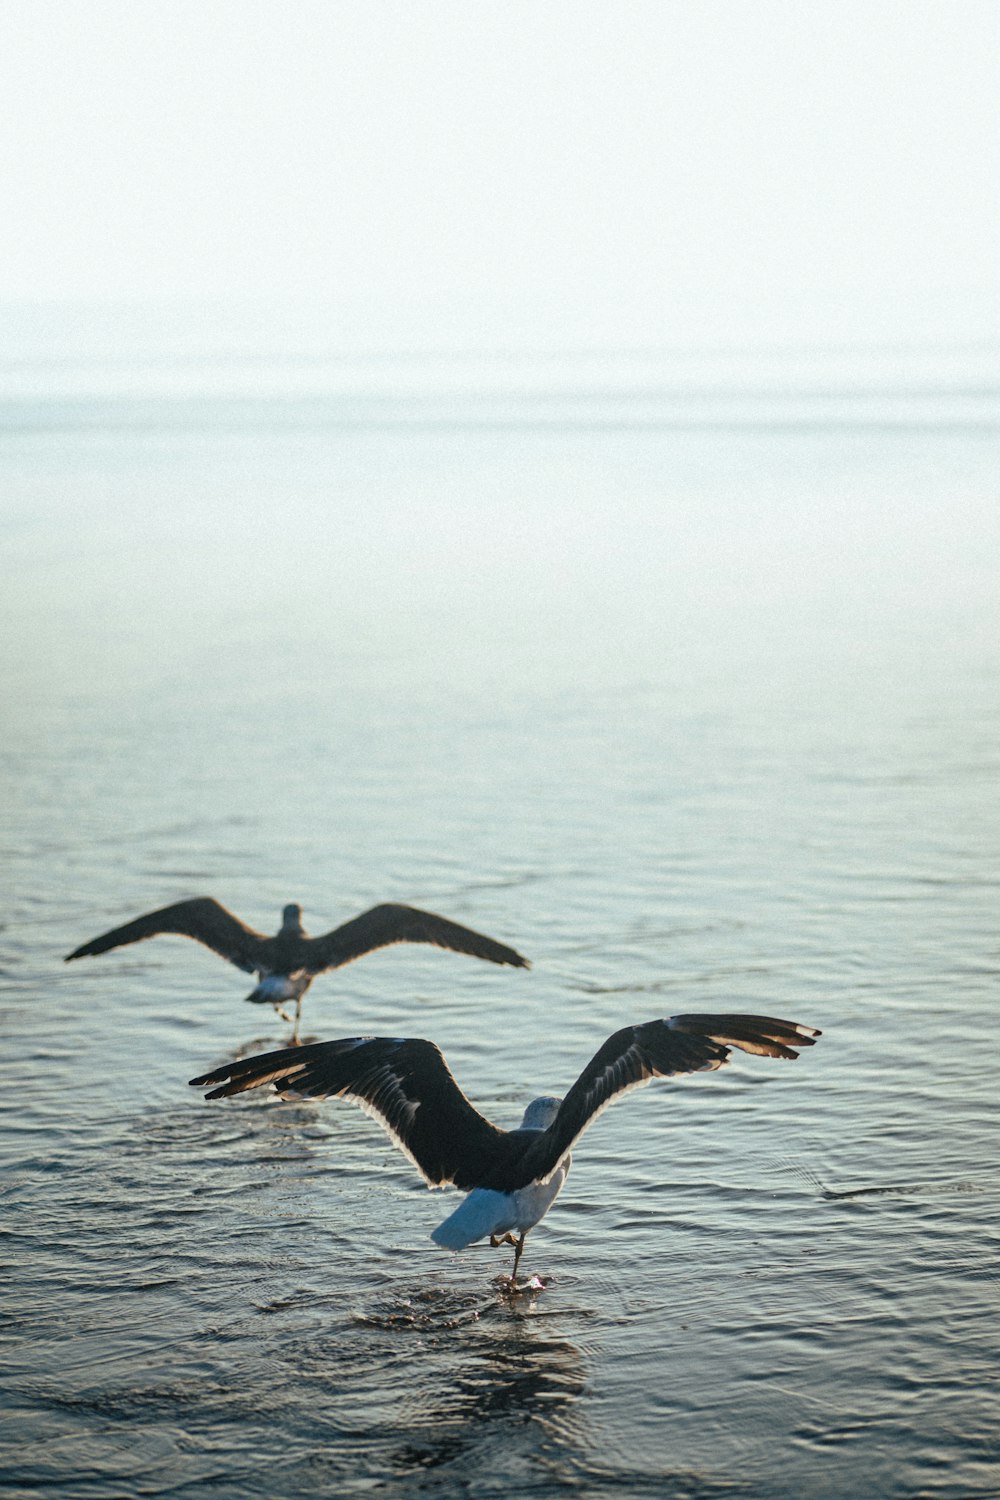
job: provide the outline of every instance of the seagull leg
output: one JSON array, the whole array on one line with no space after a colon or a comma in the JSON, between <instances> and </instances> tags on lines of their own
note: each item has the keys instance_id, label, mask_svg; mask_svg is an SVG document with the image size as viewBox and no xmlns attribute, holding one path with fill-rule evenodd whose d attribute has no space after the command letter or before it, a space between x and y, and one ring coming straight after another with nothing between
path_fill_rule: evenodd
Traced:
<instances>
[{"instance_id":1,"label":"seagull leg","mask_svg":"<svg viewBox=\"0 0 1000 1500\"><path fill-rule=\"evenodd\" d=\"M296 1000L296 1006L293 1030L291 1040L291 1045L299 1045L300 1041L299 1031L302 1000L301 994Z\"/></svg>"},{"instance_id":2,"label":"seagull leg","mask_svg":"<svg viewBox=\"0 0 1000 1500\"><path fill-rule=\"evenodd\" d=\"M516 1280L518 1265L523 1249L527 1230L525 1230L515 1242L511 1236L509 1241L515 1246L515 1255L513 1267L511 1275L511 1285L512 1289L516 1289Z\"/></svg>"},{"instance_id":3,"label":"seagull leg","mask_svg":"<svg viewBox=\"0 0 1000 1500\"><path fill-rule=\"evenodd\" d=\"M502 1235L491 1234L489 1242L493 1248L509 1245L515 1248L515 1255L513 1267L510 1279L510 1292L517 1292L516 1278L518 1266L523 1249L527 1231L523 1231L517 1239L509 1230Z\"/></svg>"}]
</instances>

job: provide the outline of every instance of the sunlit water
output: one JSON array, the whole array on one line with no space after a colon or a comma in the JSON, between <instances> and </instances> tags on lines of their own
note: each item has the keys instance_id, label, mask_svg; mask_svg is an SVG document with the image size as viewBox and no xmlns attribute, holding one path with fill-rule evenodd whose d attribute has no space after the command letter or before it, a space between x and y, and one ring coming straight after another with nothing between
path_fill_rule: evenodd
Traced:
<instances>
[{"instance_id":1,"label":"sunlit water","mask_svg":"<svg viewBox=\"0 0 1000 1500\"><path fill-rule=\"evenodd\" d=\"M742 382L677 408L684 370L670 369L667 391L624 379L601 395L575 365L457 395L447 372L384 361L366 387L354 369L320 399L297 388L258 399L156 390L130 405L72 368L77 396L13 378L2 450L4 804L2 1357L4 1494L62 1496L616 1493L667 1496L985 1496L1000 1493L997 1114L1000 405L983 381L836 383L816 412L824 372ZM384 898L425 904L514 944L534 961L528 974L400 947L317 981L304 1006L310 1038L385 1032L433 1037L478 1106L510 1126L534 1093L563 1091L613 1028L684 1010L747 1009L822 1026L824 1039L794 1065L744 1057L724 1072L651 1087L614 1107L580 1143L563 1197L529 1238L523 1267L548 1284L511 1302L496 1284L511 1251L439 1252L427 1236L456 1200L429 1192L374 1124L347 1106L247 1098L208 1105L186 1080L244 1049L280 1044L288 1031L270 1012L242 1005L250 982L196 945L168 938L64 968L71 947L140 910L205 891L267 931L293 898L317 932ZM434 412L412 393L427 378Z\"/></svg>"}]
</instances>

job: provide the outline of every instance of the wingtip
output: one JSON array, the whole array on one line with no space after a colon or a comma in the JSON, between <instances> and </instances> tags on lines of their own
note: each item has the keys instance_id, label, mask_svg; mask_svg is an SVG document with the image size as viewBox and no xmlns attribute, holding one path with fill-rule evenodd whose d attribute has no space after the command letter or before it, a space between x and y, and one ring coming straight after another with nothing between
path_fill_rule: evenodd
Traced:
<instances>
[{"instance_id":1,"label":"wingtip","mask_svg":"<svg viewBox=\"0 0 1000 1500\"><path fill-rule=\"evenodd\" d=\"M820 1029L797 1023L793 1023L796 1036L792 1045L806 1047L811 1046L824 1034Z\"/></svg>"},{"instance_id":2,"label":"wingtip","mask_svg":"<svg viewBox=\"0 0 1000 1500\"><path fill-rule=\"evenodd\" d=\"M204 1098L209 1101L226 1097L229 1090L229 1081L224 1081L220 1085L211 1073L189 1080L189 1087L204 1087L210 1083L214 1082L218 1085L205 1093Z\"/></svg>"}]
</instances>

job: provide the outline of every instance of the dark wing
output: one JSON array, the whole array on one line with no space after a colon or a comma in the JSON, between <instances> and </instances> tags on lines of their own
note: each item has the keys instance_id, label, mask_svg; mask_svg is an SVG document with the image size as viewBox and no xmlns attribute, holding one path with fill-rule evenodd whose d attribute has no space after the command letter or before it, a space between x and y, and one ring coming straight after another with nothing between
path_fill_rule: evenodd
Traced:
<instances>
[{"instance_id":1,"label":"dark wing","mask_svg":"<svg viewBox=\"0 0 1000 1500\"><path fill-rule=\"evenodd\" d=\"M306 965L313 974L345 964L371 951L399 942L427 943L480 958L494 963L519 967L530 967L528 961L510 947L438 915L404 905L388 903L379 905L326 934L307 941L303 947Z\"/></svg>"},{"instance_id":2,"label":"dark wing","mask_svg":"<svg viewBox=\"0 0 1000 1500\"><path fill-rule=\"evenodd\" d=\"M182 901L139 917L80 946L67 956L66 962L164 934L179 934L195 939L248 973L259 968L266 942L272 941L244 924L213 898L201 897Z\"/></svg>"},{"instance_id":3,"label":"dark wing","mask_svg":"<svg viewBox=\"0 0 1000 1500\"><path fill-rule=\"evenodd\" d=\"M217 1085L205 1097L211 1100L270 1084L279 1094L320 1098L340 1095L357 1104L378 1121L432 1187L452 1182L465 1191L476 1186L502 1149L507 1135L478 1113L459 1088L439 1049L428 1040L387 1038L350 1038L285 1049L233 1062L192 1080L192 1086Z\"/></svg>"},{"instance_id":4,"label":"dark wing","mask_svg":"<svg viewBox=\"0 0 1000 1500\"><path fill-rule=\"evenodd\" d=\"M813 1028L757 1015L679 1015L623 1028L605 1042L564 1098L555 1120L526 1153L523 1165L525 1183L548 1176L587 1125L619 1095L659 1077L716 1069L726 1063L732 1046L752 1054L791 1059L798 1057L796 1047L812 1046L821 1033Z\"/></svg>"}]
</instances>

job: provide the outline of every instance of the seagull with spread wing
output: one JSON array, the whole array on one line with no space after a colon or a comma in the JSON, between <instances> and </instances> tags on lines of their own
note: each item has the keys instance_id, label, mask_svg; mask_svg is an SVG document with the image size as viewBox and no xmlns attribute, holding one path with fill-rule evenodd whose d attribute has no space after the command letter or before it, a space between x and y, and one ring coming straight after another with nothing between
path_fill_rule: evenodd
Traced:
<instances>
[{"instance_id":1,"label":"seagull with spread wing","mask_svg":"<svg viewBox=\"0 0 1000 1500\"><path fill-rule=\"evenodd\" d=\"M566 1181L575 1140L617 1096L657 1078L719 1068L727 1062L731 1048L768 1057L796 1059L798 1048L812 1046L821 1033L807 1026L761 1016L694 1014L653 1020L616 1031L596 1053L564 1098L541 1097L529 1104L519 1129L501 1130L476 1110L458 1086L439 1049L426 1039L351 1038L286 1049L227 1064L190 1081L195 1086L214 1085L206 1097L214 1100L270 1084L282 1097L346 1097L374 1117L433 1188L453 1184L468 1196L431 1234L439 1246L457 1251L489 1235L491 1245L511 1244L515 1253L510 1287L514 1288L526 1233L542 1219Z\"/></svg>"},{"instance_id":2,"label":"seagull with spread wing","mask_svg":"<svg viewBox=\"0 0 1000 1500\"><path fill-rule=\"evenodd\" d=\"M427 943L502 965L527 968L530 963L512 948L436 914L401 904L380 904L322 936L310 938L303 928L299 904L285 905L280 931L271 938L247 926L212 897L196 897L150 912L81 945L66 957L67 962L164 934L178 934L197 940L248 974L256 972L259 983L245 999L254 1003L271 1003L286 1022L291 1019L281 1007L287 1002L296 1002L292 1042L297 1044L302 1000L316 975L398 941Z\"/></svg>"}]
</instances>

